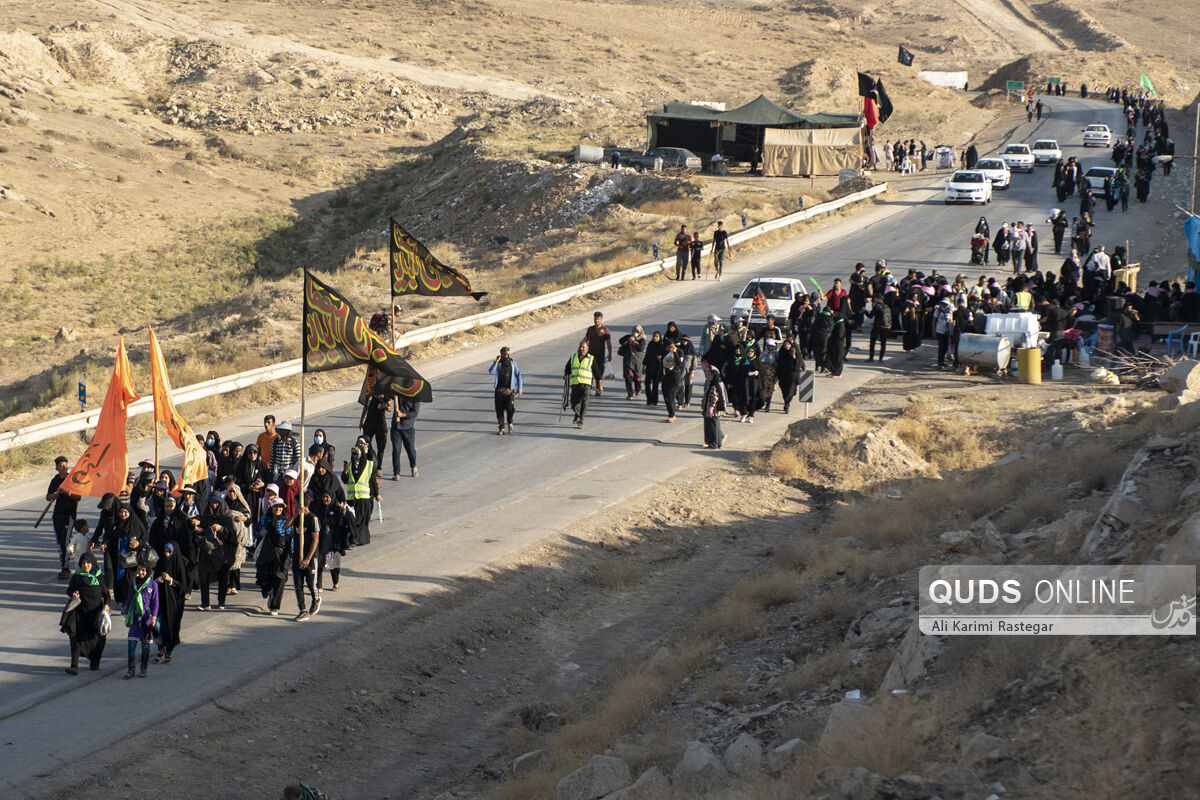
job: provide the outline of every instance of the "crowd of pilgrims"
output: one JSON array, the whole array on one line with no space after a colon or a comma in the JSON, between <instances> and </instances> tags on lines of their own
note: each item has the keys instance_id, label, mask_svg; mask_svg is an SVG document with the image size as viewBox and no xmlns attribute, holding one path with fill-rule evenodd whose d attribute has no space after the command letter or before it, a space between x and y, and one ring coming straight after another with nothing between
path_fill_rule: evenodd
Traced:
<instances>
[{"instance_id":1,"label":"crowd of pilgrims","mask_svg":"<svg viewBox=\"0 0 1200 800\"><path fill-rule=\"evenodd\" d=\"M211 478L177 487L175 475L147 460L140 463L140 474L130 474L124 492L102 496L94 529L74 512L73 533L65 548L64 563L78 563L74 573L64 569L69 600L60 625L72 644L70 674L77 674L80 656L88 659L93 670L98 669L111 619L101 622L111 604L119 603L128 630L129 662L127 678L135 677L135 646L142 645L140 676L145 678L152 645L155 663L170 663L182 636L184 611L190 605L200 611L225 610L228 595L236 595L251 581L266 602L266 614L280 614L290 571L301 622L320 610L323 590L339 590L342 557L350 550L370 543L370 516L379 492L379 462L367 436L359 436L339 475L334 473L335 449L318 428L305 458L289 424L268 416L255 444L224 440L212 430L202 440ZM212 584L218 586L214 605Z\"/></svg>"}]
</instances>

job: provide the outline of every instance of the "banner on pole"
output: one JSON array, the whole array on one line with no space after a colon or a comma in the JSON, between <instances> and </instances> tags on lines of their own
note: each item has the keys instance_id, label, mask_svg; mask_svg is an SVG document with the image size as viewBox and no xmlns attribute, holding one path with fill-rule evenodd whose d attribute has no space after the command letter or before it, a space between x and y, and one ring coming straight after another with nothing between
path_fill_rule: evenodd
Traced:
<instances>
[{"instance_id":1,"label":"banner on pole","mask_svg":"<svg viewBox=\"0 0 1200 800\"><path fill-rule=\"evenodd\" d=\"M303 318L303 346L302 369L304 373L332 370L361 365L375 367L386 379L388 392L425 402L432 402L432 388L403 357L371 330L367 322L344 297L305 270Z\"/></svg>"},{"instance_id":2,"label":"banner on pole","mask_svg":"<svg viewBox=\"0 0 1200 800\"><path fill-rule=\"evenodd\" d=\"M471 296L477 301L488 293L473 291L468 279L458 271L440 262L425 246L409 233L394 219L390 219L389 253L392 297L411 294L434 296Z\"/></svg>"},{"instance_id":3,"label":"banner on pole","mask_svg":"<svg viewBox=\"0 0 1200 800\"><path fill-rule=\"evenodd\" d=\"M126 437L127 407L139 397L132 384L129 362L122 337L119 344L116 361L94 433L87 448L63 483L74 494L92 497L100 497L109 492L118 494L125 489L128 466L128 451Z\"/></svg>"},{"instance_id":4,"label":"banner on pole","mask_svg":"<svg viewBox=\"0 0 1200 800\"><path fill-rule=\"evenodd\" d=\"M184 461L179 480L171 492L177 496L183 486L208 478L206 454L190 427L179 413L174 404L171 387L162 352L152 328L148 328L149 333L154 417L156 421L162 422L168 436L184 454Z\"/></svg>"}]
</instances>

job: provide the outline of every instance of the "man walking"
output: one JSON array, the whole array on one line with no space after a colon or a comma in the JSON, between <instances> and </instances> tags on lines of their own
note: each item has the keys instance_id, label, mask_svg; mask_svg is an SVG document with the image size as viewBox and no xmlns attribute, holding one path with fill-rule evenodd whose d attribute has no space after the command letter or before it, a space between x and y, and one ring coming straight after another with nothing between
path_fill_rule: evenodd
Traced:
<instances>
[{"instance_id":1,"label":"man walking","mask_svg":"<svg viewBox=\"0 0 1200 800\"><path fill-rule=\"evenodd\" d=\"M494 385L494 404L498 427L498 435L504 435L505 431L511 436L514 432L513 419L515 412L515 398L523 395L523 382L518 365L512 358L510 348L503 346L489 369L489 373L495 376Z\"/></svg>"},{"instance_id":2,"label":"man walking","mask_svg":"<svg viewBox=\"0 0 1200 800\"><path fill-rule=\"evenodd\" d=\"M563 379L569 386L569 403L574 413L573 424L578 428L582 429L587 409L589 393L593 375L593 356L589 354L588 340L584 339L580 343L576 352L571 355L565 366Z\"/></svg>"},{"instance_id":3,"label":"man walking","mask_svg":"<svg viewBox=\"0 0 1200 800\"><path fill-rule=\"evenodd\" d=\"M284 473L289 470L298 471L301 458L301 449L299 443L292 435L292 426L288 421L284 420L274 427L278 437L272 442L270 461L275 483L282 484Z\"/></svg>"},{"instance_id":4,"label":"man walking","mask_svg":"<svg viewBox=\"0 0 1200 800\"><path fill-rule=\"evenodd\" d=\"M415 440L415 421L419 413L420 402L408 397L396 396L392 412L390 436L392 448L393 481L399 480L400 460L400 452L402 447L407 457L412 478L418 477Z\"/></svg>"},{"instance_id":5,"label":"man walking","mask_svg":"<svg viewBox=\"0 0 1200 800\"><path fill-rule=\"evenodd\" d=\"M65 581L72 573L67 564L67 545L77 512L80 495L72 494L61 486L71 471L66 456L58 456L55 460L56 474L49 484L45 500L54 503L52 522L60 555L60 571L57 578Z\"/></svg>"},{"instance_id":6,"label":"man walking","mask_svg":"<svg viewBox=\"0 0 1200 800\"><path fill-rule=\"evenodd\" d=\"M685 279L689 260L692 237L688 234L686 225L681 225L680 230L675 237L674 242L676 249L676 280L681 281Z\"/></svg>"},{"instance_id":7,"label":"man walking","mask_svg":"<svg viewBox=\"0 0 1200 800\"><path fill-rule=\"evenodd\" d=\"M594 324L585 331L585 340L588 345L588 350L593 356L593 377L596 388L596 396L603 395L602 381L605 373L605 364L612 361L611 332L603 323L603 313L598 311L594 313Z\"/></svg>"},{"instance_id":8,"label":"man walking","mask_svg":"<svg viewBox=\"0 0 1200 800\"><path fill-rule=\"evenodd\" d=\"M727 253L729 236L728 232L724 229L722 220L716 223L716 229L713 234L713 249L715 276L715 280L721 280L723 265Z\"/></svg>"},{"instance_id":9,"label":"man walking","mask_svg":"<svg viewBox=\"0 0 1200 800\"><path fill-rule=\"evenodd\" d=\"M698 235L692 238L690 246L691 264L691 274L692 280L698 279L701 274L701 263L704 244Z\"/></svg>"},{"instance_id":10,"label":"man walking","mask_svg":"<svg viewBox=\"0 0 1200 800\"><path fill-rule=\"evenodd\" d=\"M360 417L359 432L365 436L369 443L373 438L375 452L376 466L377 470L381 469L384 451L387 443L388 433L387 413L390 409L391 404L386 394L382 393L376 393L368 397L364 406Z\"/></svg>"},{"instance_id":11,"label":"man walking","mask_svg":"<svg viewBox=\"0 0 1200 800\"><path fill-rule=\"evenodd\" d=\"M271 466L270 457L274 441L279 437L276 431L276 419L273 414L264 416L264 432L257 435L256 441L262 466L269 472Z\"/></svg>"}]
</instances>

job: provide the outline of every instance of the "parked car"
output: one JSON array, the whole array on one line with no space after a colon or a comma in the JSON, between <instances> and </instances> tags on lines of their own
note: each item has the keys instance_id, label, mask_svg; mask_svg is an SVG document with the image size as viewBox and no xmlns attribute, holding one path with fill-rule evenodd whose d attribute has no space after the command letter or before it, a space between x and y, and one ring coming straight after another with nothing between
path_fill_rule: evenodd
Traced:
<instances>
[{"instance_id":1,"label":"parked car","mask_svg":"<svg viewBox=\"0 0 1200 800\"><path fill-rule=\"evenodd\" d=\"M1007 144L1000 157L1008 166L1011 172L1021 171L1033 173L1035 160L1032 151L1028 145L1020 143Z\"/></svg>"},{"instance_id":2,"label":"parked car","mask_svg":"<svg viewBox=\"0 0 1200 800\"><path fill-rule=\"evenodd\" d=\"M640 171L652 169L657 159L662 158L662 167L684 167L699 171L702 167L702 160L689 150L684 148L666 147L660 147L649 150L642 154L622 157L622 163L631 166Z\"/></svg>"},{"instance_id":3,"label":"parked car","mask_svg":"<svg viewBox=\"0 0 1200 800\"><path fill-rule=\"evenodd\" d=\"M1062 159L1062 152L1056 140L1038 140L1033 145L1032 150L1036 164L1054 164Z\"/></svg>"},{"instance_id":4,"label":"parked car","mask_svg":"<svg viewBox=\"0 0 1200 800\"><path fill-rule=\"evenodd\" d=\"M799 279L776 277L752 278L741 293L733 294L734 302L730 314L731 321L738 316L745 318L749 326L754 327L766 324L765 315L753 308L753 297L761 291L766 303L768 313L774 316L781 327L786 327L786 321L792 302L797 296L805 293L803 282Z\"/></svg>"},{"instance_id":5,"label":"parked car","mask_svg":"<svg viewBox=\"0 0 1200 800\"><path fill-rule=\"evenodd\" d=\"M1116 169L1112 167L1095 166L1090 168L1084 173L1084 177L1088 185L1098 196L1104 190L1104 183L1106 179L1115 176Z\"/></svg>"},{"instance_id":6,"label":"parked car","mask_svg":"<svg viewBox=\"0 0 1200 800\"><path fill-rule=\"evenodd\" d=\"M945 194L945 201L947 205L958 202L965 202L983 204L990 203L992 196L992 181L980 170L958 170L946 181Z\"/></svg>"},{"instance_id":7,"label":"parked car","mask_svg":"<svg viewBox=\"0 0 1200 800\"><path fill-rule=\"evenodd\" d=\"M981 158L976 164L974 169L981 172L992 182L993 188L1008 189L1011 182L1011 172L1006 164L1000 157Z\"/></svg>"},{"instance_id":8,"label":"parked car","mask_svg":"<svg viewBox=\"0 0 1200 800\"><path fill-rule=\"evenodd\" d=\"M1110 145L1112 136L1110 128L1106 125L1102 124L1089 124L1083 131L1083 146L1098 145L1105 147Z\"/></svg>"}]
</instances>

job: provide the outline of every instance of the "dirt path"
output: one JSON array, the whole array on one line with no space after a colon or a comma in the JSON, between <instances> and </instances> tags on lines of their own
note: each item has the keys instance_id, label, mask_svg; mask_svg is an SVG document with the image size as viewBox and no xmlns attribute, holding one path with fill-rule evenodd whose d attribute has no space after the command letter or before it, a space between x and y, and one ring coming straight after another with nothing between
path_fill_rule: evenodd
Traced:
<instances>
[{"instance_id":1,"label":"dirt path","mask_svg":"<svg viewBox=\"0 0 1200 800\"><path fill-rule=\"evenodd\" d=\"M995 50L1001 53L1020 55L1039 50L1051 50L1066 46L1062 42L1028 20L1035 18L1031 12L1025 17L1010 0L955 0L956 4L970 17L978 22L977 30L982 35L976 42L990 40L996 43Z\"/></svg>"},{"instance_id":2,"label":"dirt path","mask_svg":"<svg viewBox=\"0 0 1200 800\"><path fill-rule=\"evenodd\" d=\"M526 100L541 96L564 99L528 85L494 76L468 74L420 67L384 58L369 58L345 54L306 45L278 36L249 33L242 24L227 22L203 22L146 0L92 0L93 4L112 11L122 21L160 36L208 39L269 54L284 51L297 53L312 59L366 72L386 73L425 85L474 92L484 92L507 99Z\"/></svg>"}]
</instances>

